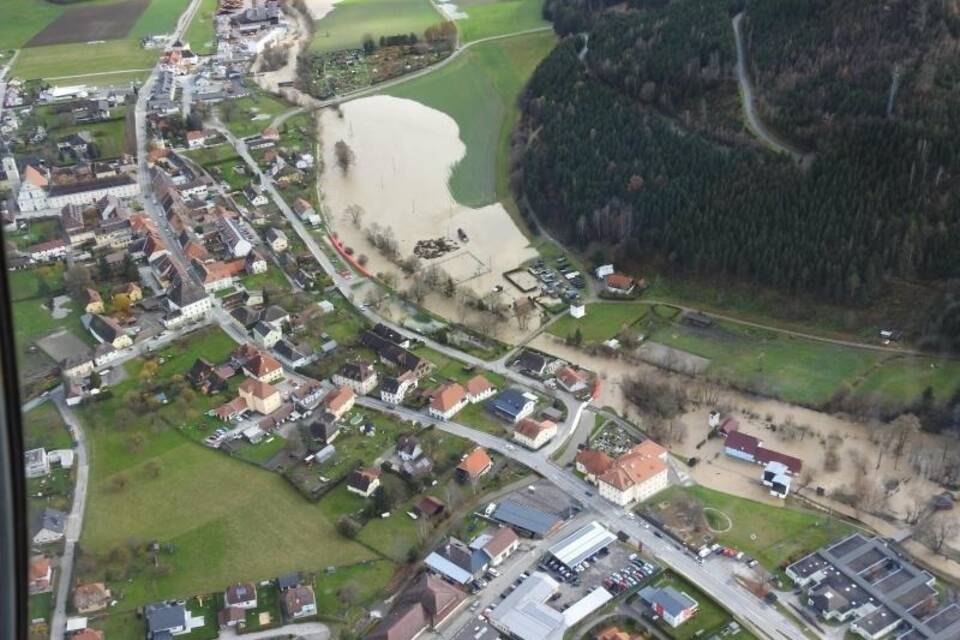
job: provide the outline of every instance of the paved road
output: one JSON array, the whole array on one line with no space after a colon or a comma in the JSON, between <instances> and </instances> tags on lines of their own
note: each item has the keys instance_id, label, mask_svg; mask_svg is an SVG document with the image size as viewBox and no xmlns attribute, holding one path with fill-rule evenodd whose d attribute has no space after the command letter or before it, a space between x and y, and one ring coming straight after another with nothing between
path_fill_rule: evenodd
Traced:
<instances>
[{"instance_id":1,"label":"paved road","mask_svg":"<svg viewBox=\"0 0 960 640\"><path fill-rule=\"evenodd\" d=\"M222 640L228 638L241 638L245 640L267 640L275 638L301 638L305 640L328 640L330 633L328 625L317 622L307 622L303 623L290 624L270 630L238 634L234 628L228 628L221 631L218 637Z\"/></svg>"},{"instance_id":2,"label":"paved road","mask_svg":"<svg viewBox=\"0 0 960 640\"><path fill-rule=\"evenodd\" d=\"M176 241L176 236L159 204L155 200L152 193L148 161L147 104L152 88L158 76L160 67L156 65L140 88L135 109L135 121L137 140L138 172L144 207L157 227L161 237L170 251L174 262L186 276L198 285L199 282L182 253L178 249L179 245ZM192 18L200 6L201 0L191 0L190 4L181 16L171 37L171 41L181 39Z\"/></svg>"},{"instance_id":3,"label":"paved road","mask_svg":"<svg viewBox=\"0 0 960 640\"><path fill-rule=\"evenodd\" d=\"M762 638L774 640L807 640L807 636L790 620L773 608L766 605L739 585L734 579L731 562L714 556L701 564L691 555L670 541L657 537L636 519L629 517L623 509L596 495L595 489L570 472L565 471L552 462L540 452L532 452L518 447L506 440L454 422L437 420L414 410L389 405L371 397L358 398L358 404L423 424L432 424L436 428L466 439L518 461L537 472L570 495L574 496L610 528L627 532L632 537L641 541L646 551L684 577L700 587Z\"/></svg>"},{"instance_id":4,"label":"paved road","mask_svg":"<svg viewBox=\"0 0 960 640\"><path fill-rule=\"evenodd\" d=\"M76 457L75 461L76 477L72 508L66 524L64 550L60 560L60 574L57 581L56 597L51 620L51 640L63 640L66 620L66 610L71 587L76 544L81 535L86 502L89 473L89 462L85 435L79 422L74 414L64 402L62 386L51 392L50 397L66 424L76 444Z\"/></svg>"},{"instance_id":5,"label":"paved road","mask_svg":"<svg viewBox=\"0 0 960 640\"><path fill-rule=\"evenodd\" d=\"M736 43L737 59L736 70L743 108L749 128L767 145L777 151L788 154L798 162L803 162L808 156L800 150L783 140L768 128L756 112L754 93L746 59L745 45L743 41L741 25L744 14L741 12L732 19Z\"/></svg>"}]
</instances>

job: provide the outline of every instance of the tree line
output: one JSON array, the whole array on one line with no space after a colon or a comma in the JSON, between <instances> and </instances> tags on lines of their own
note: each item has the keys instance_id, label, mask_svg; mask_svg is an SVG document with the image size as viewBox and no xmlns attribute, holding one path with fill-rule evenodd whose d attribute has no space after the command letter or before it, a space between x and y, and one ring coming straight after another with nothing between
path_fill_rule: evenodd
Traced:
<instances>
[{"instance_id":1,"label":"tree line","mask_svg":"<svg viewBox=\"0 0 960 640\"><path fill-rule=\"evenodd\" d=\"M584 24L590 31L588 52L581 62L584 39L568 36L538 67L521 99L522 119L514 138L513 184L520 202L560 236L583 247L596 242L613 246L621 256L644 256L692 274L724 274L793 292L812 292L843 301L865 302L883 294L885 277L893 276L932 279L960 276L960 229L954 181L960 159L951 131L913 120L862 117L834 130L809 168L803 171L786 158L745 145L726 144L684 126L680 111L700 99L736 99L731 73L735 55L728 19L735 4L723 0L634 1L632 11L598 12L578 0L552 0L548 11L564 16L562 29Z\"/></svg>"}]
</instances>

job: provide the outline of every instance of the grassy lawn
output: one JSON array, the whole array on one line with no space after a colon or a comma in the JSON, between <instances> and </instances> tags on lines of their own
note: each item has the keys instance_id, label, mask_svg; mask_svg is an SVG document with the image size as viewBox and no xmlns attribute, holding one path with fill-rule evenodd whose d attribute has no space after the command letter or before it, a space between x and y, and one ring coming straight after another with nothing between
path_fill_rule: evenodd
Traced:
<instances>
[{"instance_id":1,"label":"grassy lawn","mask_svg":"<svg viewBox=\"0 0 960 640\"><path fill-rule=\"evenodd\" d=\"M186 8L190 0L153 0L128 33L126 37L130 39L139 39L147 36L171 32L180 16ZM202 5L200 11L204 10Z\"/></svg>"},{"instance_id":2,"label":"grassy lawn","mask_svg":"<svg viewBox=\"0 0 960 640\"><path fill-rule=\"evenodd\" d=\"M386 560L375 560L347 566L341 566L331 573L324 572L317 575L314 582L318 613L320 616L343 617L351 605L370 603L386 595L386 590L396 570L396 564ZM338 595L344 587L354 594L354 602L344 602Z\"/></svg>"},{"instance_id":3,"label":"grassy lawn","mask_svg":"<svg viewBox=\"0 0 960 640\"><path fill-rule=\"evenodd\" d=\"M30 345L36 341L62 328L68 329L75 335L92 346L95 340L83 326L80 318L83 312L77 303L71 302L69 306L70 311L65 318L55 319L44 305L47 299L38 297L33 299L20 300L13 303L13 315L17 353L22 368L26 365L29 369L29 361L35 359L27 352Z\"/></svg>"},{"instance_id":4,"label":"grassy lawn","mask_svg":"<svg viewBox=\"0 0 960 640\"><path fill-rule=\"evenodd\" d=\"M185 35L185 40L190 43L191 49L198 54L214 53L216 49L215 26L214 21L218 5L217 0L202 0L201 4L190 24Z\"/></svg>"},{"instance_id":5,"label":"grassy lawn","mask_svg":"<svg viewBox=\"0 0 960 640\"><path fill-rule=\"evenodd\" d=\"M877 352L822 343L773 332L719 322L710 330L697 330L681 324L668 324L659 318L651 318L638 325L647 328L648 339L713 360L706 372L729 384L800 404L817 406L829 400L844 383L852 383L858 376L866 373L881 356Z\"/></svg>"},{"instance_id":6,"label":"grassy lawn","mask_svg":"<svg viewBox=\"0 0 960 640\"><path fill-rule=\"evenodd\" d=\"M136 39L120 39L89 44L85 43L72 43L34 47L23 49L15 62L11 75L27 79L35 79L40 78L53 79L64 76L70 76L101 72L140 69L152 66L161 54L161 49L142 49Z\"/></svg>"},{"instance_id":7,"label":"grassy lawn","mask_svg":"<svg viewBox=\"0 0 960 640\"><path fill-rule=\"evenodd\" d=\"M53 402L44 402L24 415L24 442L27 449L42 447L48 450L73 448L73 440Z\"/></svg>"},{"instance_id":8,"label":"grassy lawn","mask_svg":"<svg viewBox=\"0 0 960 640\"><path fill-rule=\"evenodd\" d=\"M512 432L511 428L505 423L490 414L484 406L484 401L476 404L469 404L460 411L453 419L464 424L499 437L508 437Z\"/></svg>"},{"instance_id":9,"label":"grassy lawn","mask_svg":"<svg viewBox=\"0 0 960 640\"><path fill-rule=\"evenodd\" d=\"M517 97L537 64L547 55L556 40L551 32L480 44L470 49L450 64L435 72L386 90L388 94L417 101L446 113L456 120L460 129L460 136L466 147L466 155L454 168L449 181L451 191L457 201L470 206L482 206L510 197L508 185L509 136L518 118Z\"/></svg>"},{"instance_id":10,"label":"grassy lawn","mask_svg":"<svg viewBox=\"0 0 960 640\"><path fill-rule=\"evenodd\" d=\"M341 483L337 487L325 494L319 503L321 509L326 517L330 520L335 522L340 516L351 515L363 510L367 503L364 498L348 490L345 483Z\"/></svg>"},{"instance_id":11,"label":"grassy lawn","mask_svg":"<svg viewBox=\"0 0 960 640\"><path fill-rule=\"evenodd\" d=\"M714 534L720 543L736 548L755 558L768 570L776 571L781 564L822 546L851 532L852 528L846 523L817 512L785 506L776 507L696 486L686 488L672 487L654 497L648 504L654 505L676 499L685 494L695 499L706 507L711 507L725 513L733 524L728 532Z\"/></svg>"},{"instance_id":12,"label":"grassy lawn","mask_svg":"<svg viewBox=\"0 0 960 640\"><path fill-rule=\"evenodd\" d=\"M205 166L209 164L218 164L226 160L239 159L239 156L233 146L227 143L223 143L212 146L205 147L198 149L183 151L179 153L188 157L200 164Z\"/></svg>"},{"instance_id":13,"label":"grassy lawn","mask_svg":"<svg viewBox=\"0 0 960 640\"><path fill-rule=\"evenodd\" d=\"M112 119L102 122L78 125L57 129L51 133L55 139L60 139L77 132L85 131L91 134L95 143L100 150L100 157L105 158L117 157L129 150L125 149L125 139L126 121L124 116L126 108L112 110Z\"/></svg>"},{"instance_id":14,"label":"grassy lawn","mask_svg":"<svg viewBox=\"0 0 960 640\"><path fill-rule=\"evenodd\" d=\"M935 402L943 402L951 398L960 388L960 362L953 360L941 360L933 358L895 357L886 361L875 371L869 374L856 388L857 395L878 398L881 402L886 401L902 404L909 404L920 399L925 389L929 387L933 392Z\"/></svg>"},{"instance_id":15,"label":"grassy lawn","mask_svg":"<svg viewBox=\"0 0 960 640\"><path fill-rule=\"evenodd\" d=\"M260 465L265 464L284 448L286 441L281 435L273 435L268 437L258 444L245 447L240 450L236 454L238 458Z\"/></svg>"},{"instance_id":16,"label":"grassy lawn","mask_svg":"<svg viewBox=\"0 0 960 640\"><path fill-rule=\"evenodd\" d=\"M427 27L441 22L442 18L434 9L428 0L344 0L335 5L332 11L316 23L311 49L318 51L332 51L342 49L361 47L365 36L370 35L375 41L384 36L414 33L421 39Z\"/></svg>"},{"instance_id":17,"label":"grassy lawn","mask_svg":"<svg viewBox=\"0 0 960 640\"><path fill-rule=\"evenodd\" d=\"M406 514L411 506L405 505L396 507L388 518L375 517L368 521L361 531L357 539L361 542L387 557L399 563L406 562L408 551L419 542L417 523Z\"/></svg>"},{"instance_id":18,"label":"grassy lawn","mask_svg":"<svg viewBox=\"0 0 960 640\"><path fill-rule=\"evenodd\" d=\"M336 454L332 460L318 466L319 473L332 480L340 477L358 466L372 466L376 458L392 447L400 434L408 429L387 415L365 410L355 410L346 415L340 434L334 442ZM375 435L370 436L359 434L360 425L370 422L376 426ZM363 416L356 426L351 424L355 416Z\"/></svg>"},{"instance_id":19,"label":"grassy lawn","mask_svg":"<svg viewBox=\"0 0 960 640\"><path fill-rule=\"evenodd\" d=\"M268 126L275 116L291 108L288 104L265 93L260 92L253 95L229 102L230 106L225 108L221 107L224 122L229 130L236 136L241 138L256 135Z\"/></svg>"},{"instance_id":20,"label":"grassy lawn","mask_svg":"<svg viewBox=\"0 0 960 640\"><path fill-rule=\"evenodd\" d=\"M578 319L566 314L549 326L548 332L563 339L574 334L578 328L581 332L584 343L598 343L615 336L623 329L631 325L646 315L649 310L649 305L637 303L619 303L601 302L587 305L585 317Z\"/></svg>"},{"instance_id":21,"label":"grassy lawn","mask_svg":"<svg viewBox=\"0 0 960 640\"><path fill-rule=\"evenodd\" d=\"M451 380L463 383L481 373L496 387L502 388L506 382L503 376L494 372L472 369L461 361L451 358L429 347L423 346L412 349L415 354L430 361L436 367L428 377L427 382L434 380L438 382L445 380Z\"/></svg>"},{"instance_id":22,"label":"grassy lawn","mask_svg":"<svg viewBox=\"0 0 960 640\"><path fill-rule=\"evenodd\" d=\"M132 571L130 581L115 584L125 597L117 607L127 610L159 598L178 597L202 591L218 590L235 581L268 579L292 567L315 571L332 564L351 563L370 558L369 550L339 537L319 507L307 502L282 478L191 442L173 430L150 435L141 453L124 455L124 465L101 463L115 451L124 449L125 433L108 423L89 430L93 463L88 509L90 515L81 543L87 551L105 558L95 569L84 572L86 578L103 577L105 571ZM173 545L173 553L161 552L159 571L148 566L118 566L105 557L131 540L156 540ZM145 472L144 464L156 457L163 469L156 479ZM118 491L110 480L121 471L130 478L127 488Z\"/></svg>"},{"instance_id":23,"label":"grassy lawn","mask_svg":"<svg viewBox=\"0 0 960 640\"><path fill-rule=\"evenodd\" d=\"M288 289L290 285L281 269L272 263L268 263L268 270L262 273L246 275L241 279L241 283L249 290L258 289L262 289L268 285L277 289Z\"/></svg>"},{"instance_id":24,"label":"grassy lawn","mask_svg":"<svg viewBox=\"0 0 960 640\"><path fill-rule=\"evenodd\" d=\"M542 0L468 0L457 4L459 9L467 14L467 18L457 20L463 42L467 42L487 37L518 32L551 25L542 16Z\"/></svg>"},{"instance_id":25,"label":"grassy lawn","mask_svg":"<svg viewBox=\"0 0 960 640\"><path fill-rule=\"evenodd\" d=\"M28 604L29 618L31 621L39 619L43 619L49 621L53 603L53 596L52 592L37 594L30 596Z\"/></svg>"},{"instance_id":26,"label":"grassy lawn","mask_svg":"<svg viewBox=\"0 0 960 640\"><path fill-rule=\"evenodd\" d=\"M21 230L11 233L4 233L5 239L13 243L17 248L22 249L28 246L41 242L61 237L59 220L50 218L46 219L41 218L33 220L27 219L25 227Z\"/></svg>"}]
</instances>

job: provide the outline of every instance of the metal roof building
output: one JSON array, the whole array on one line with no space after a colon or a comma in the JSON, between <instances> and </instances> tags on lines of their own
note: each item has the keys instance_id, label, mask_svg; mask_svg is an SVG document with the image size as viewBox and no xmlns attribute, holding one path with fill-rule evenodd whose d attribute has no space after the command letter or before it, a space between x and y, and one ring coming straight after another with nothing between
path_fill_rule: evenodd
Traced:
<instances>
[{"instance_id":1,"label":"metal roof building","mask_svg":"<svg viewBox=\"0 0 960 640\"><path fill-rule=\"evenodd\" d=\"M559 583L544 572L535 572L525 580L511 593L489 614L488 619L495 628L520 640L561 640L566 628L564 614L546 605L547 600L559 589Z\"/></svg>"},{"instance_id":2,"label":"metal roof building","mask_svg":"<svg viewBox=\"0 0 960 640\"><path fill-rule=\"evenodd\" d=\"M595 520L562 539L549 548L549 553L569 569L575 567L616 540L616 536Z\"/></svg>"},{"instance_id":3,"label":"metal roof building","mask_svg":"<svg viewBox=\"0 0 960 640\"><path fill-rule=\"evenodd\" d=\"M534 507L507 498L501 502L492 514L492 518L510 526L531 536L544 537L548 535L559 526L562 520L557 514L545 512Z\"/></svg>"}]
</instances>

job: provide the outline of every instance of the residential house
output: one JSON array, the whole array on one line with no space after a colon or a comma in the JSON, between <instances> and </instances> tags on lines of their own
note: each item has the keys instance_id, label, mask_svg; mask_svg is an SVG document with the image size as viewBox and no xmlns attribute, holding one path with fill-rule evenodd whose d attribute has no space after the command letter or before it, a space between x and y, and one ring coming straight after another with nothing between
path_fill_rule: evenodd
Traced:
<instances>
[{"instance_id":1,"label":"residential house","mask_svg":"<svg viewBox=\"0 0 960 640\"><path fill-rule=\"evenodd\" d=\"M65 258L67 254L68 245L66 241L61 239L55 239L33 245L23 251L33 262L38 263L49 262Z\"/></svg>"},{"instance_id":2,"label":"residential house","mask_svg":"<svg viewBox=\"0 0 960 640\"><path fill-rule=\"evenodd\" d=\"M259 185L250 182L243 190L244 196L247 198L251 205L257 207L266 205L269 201L263 190Z\"/></svg>"},{"instance_id":3,"label":"residential house","mask_svg":"<svg viewBox=\"0 0 960 640\"><path fill-rule=\"evenodd\" d=\"M254 341L262 347L267 349L271 348L279 342L283 336L283 332L278 328L261 320L254 327L252 333Z\"/></svg>"},{"instance_id":4,"label":"residential house","mask_svg":"<svg viewBox=\"0 0 960 640\"><path fill-rule=\"evenodd\" d=\"M112 295L115 299L117 295L125 295L131 304L135 304L143 299L143 294L140 286L133 282L129 282L115 287L112 291Z\"/></svg>"},{"instance_id":5,"label":"residential house","mask_svg":"<svg viewBox=\"0 0 960 640\"><path fill-rule=\"evenodd\" d=\"M102 581L93 583L80 584L75 587L72 598L74 609L80 614L87 614L105 609L110 604L112 597L111 592Z\"/></svg>"},{"instance_id":6,"label":"residential house","mask_svg":"<svg viewBox=\"0 0 960 640\"><path fill-rule=\"evenodd\" d=\"M39 545L52 543L61 540L64 535L67 515L60 511L50 508L45 508L37 517L33 528L35 532L32 539L34 543Z\"/></svg>"},{"instance_id":7,"label":"residential house","mask_svg":"<svg viewBox=\"0 0 960 640\"><path fill-rule=\"evenodd\" d=\"M188 148L193 149L202 148L206 141L206 135L204 131L200 130L192 130L186 132L186 139L188 144Z\"/></svg>"},{"instance_id":8,"label":"residential house","mask_svg":"<svg viewBox=\"0 0 960 640\"><path fill-rule=\"evenodd\" d=\"M339 434L340 429L337 417L331 413L324 411L313 421L309 427L309 431L312 438L321 444L326 445L332 443Z\"/></svg>"},{"instance_id":9,"label":"residential house","mask_svg":"<svg viewBox=\"0 0 960 640\"><path fill-rule=\"evenodd\" d=\"M442 501L435 497L427 495L420 499L413 507L413 511L418 517L433 518L438 516L444 511L445 506Z\"/></svg>"},{"instance_id":10,"label":"residential house","mask_svg":"<svg viewBox=\"0 0 960 640\"><path fill-rule=\"evenodd\" d=\"M770 461L765 464L761 476L761 483L770 488L770 494L776 497L783 499L789 494L792 479L790 469L784 463L777 461Z\"/></svg>"},{"instance_id":11,"label":"residential house","mask_svg":"<svg viewBox=\"0 0 960 640\"><path fill-rule=\"evenodd\" d=\"M340 386L329 392L323 401L326 410L336 417L339 420L349 411L353 408L356 400L356 395L353 389L348 386Z\"/></svg>"},{"instance_id":12,"label":"residential house","mask_svg":"<svg viewBox=\"0 0 960 640\"><path fill-rule=\"evenodd\" d=\"M171 636L181 635L190 631L189 615L184 605L172 601L145 605L143 614L146 622L146 640L165 640Z\"/></svg>"},{"instance_id":13,"label":"residential house","mask_svg":"<svg viewBox=\"0 0 960 640\"><path fill-rule=\"evenodd\" d=\"M575 458L575 468L577 472L584 474L586 480L592 484L596 484L598 478L604 474L613 466L615 461L609 455L602 451L585 448L579 451Z\"/></svg>"},{"instance_id":14,"label":"residential house","mask_svg":"<svg viewBox=\"0 0 960 640\"><path fill-rule=\"evenodd\" d=\"M311 586L297 586L283 591L281 594L281 602L284 612L288 619L293 620L297 620L316 615L317 613L316 599L314 591Z\"/></svg>"},{"instance_id":15,"label":"residential house","mask_svg":"<svg viewBox=\"0 0 960 640\"><path fill-rule=\"evenodd\" d=\"M299 572L294 571L278 576L276 580L277 589L282 592L296 587L300 585L302 578Z\"/></svg>"},{"instance_id":16,"label":"residential house","mask_svg":"<svg viewBox=\"0 0 960 640\"><path fill-rule=\"evenodd\" d=\"M557 434L557 425L553 422L549 420L538 421L531 418L524 418L515 426L512 438L524 446L536 451Z\"/></svg>"},{"instance_id":17,"label":"residential house","mask_svg":"<svg viewBox=\"0 0 960 640\"><path fill-rule=\"evenodd\" d=\"M248 273L253 275L265 273L268 270L269 266L265 258L259 250L254 249L246 256L245 263L245 268Z\"/></svg>"},{"instance_id":18,"label":"residential house","mask_svg":"<svg viewBox=\"0 0 960 640\"><path fill-rule=\"evenodd\" d=\"M199 287L188 283L184 279L180 279L168 292L167 301L172 313L163 320L167 326L177 326L183 323L203 316L212 309L212 301L209 295Z\"/></svg>"},{"instance_id":19,"label":"residential house","mask_svg":"<svg viewBox=\"0 0 960 640\"><path fill-rule=\"evenodd\" d=\"M104 640L104 632L90 627L85 628L73 633L69 636L69 640Z\"/></svg>"},{"instance_id":20,"label":"residential house","mask_svg":"<svg viewBox=\"0 0 960 640\"><path fill-rule=\"evenodd\" d=\"M396 447L397 456L403 461L412 461L424 454L418 439L412 435L404 434L398 439Z\"/></svg>"},{"instance_id":21,"label":"residential house","mask_svg":"<svg viewBox=\"0 0 960 640\"><path fill-rule=\"evenodd\" d=\"M475 549L451 536L446 542L442 544L424 559L424 563L429 569L454 583L462 586L480 577L487 570L490 560L489 556L480 548Z\"/></svg>"},{"instance_id":22,"label":"residential house","mask_svg":"<svg viewBox=\"0 0 960 640\"><path fill-rule=\"evenodd\" d=\"M312 206L309 202L302 198L294 199L293 208L297 215L305 222L314 226L320 225L321 220Z\"/></svg>"},{"instance_id":23,"label":"residential house","mask_svg":"<svg viewBox=\"0 0 960 640\"><path fill-rule=\"evenodd\" d=\"M519 537L513 529L507 526L501 526L492 531L483 532L470 542L470 548L482 551L488 558L489 566L497 567L519 547Z\"/></svg>"},{"instance_id":24,"label":"residential house","mask_svg":"<svg viewBox=\"0 0 960 640\"><path fill-rule=\"evenodd\" d=\"M471 404L476 404L494 395L496 391L495 387L482 374L478 374L466 382L465 387L468 399Z\"/></svg>"},{"instance_id":25,"label":"residential house","mask_svg":"<svg viewBox=\"0 0 960 640\"><path fill-rule=\"evenodd\" d=\"M104 311L104 305L103 300L100 294L96 289L86 288L82 295L82 304L84 304L84 311L89 314L102 314Z\"/></svg>"},{"instance_id":26,"label":"residential house","mask_svg":"<svg viewBox=\"0 0 960 640\"><path fill-rule=\"evenodd\" d=\"M27 478L37 478L45 476L49 474L51 469L49 459L45 448L35 448L25 452L25 473Z\"/></svg>"},{"instance_id":27,"label":"residential house","mask_svg":"<svg viewBox=\"0 0 960 640\"><path fill-rule=\"evenodd\" d=\"M239 394L246 404L247 408L264 415L267 415L280 408L282 401L281 395L277 389L271 385L252 378L249 378L239 385Z\"/></svg>"},{"instance_id":28,"label":"residential house","mask_svg":"<svg viewBox=\"0 0 960 640\"><path fill-rule=\"evenodd\" d=\"M413 640L428 629L437 629L457 611L466 600L466 593L439 578L428 574L422 574L418 580L399 598L393 611L379 623L367 637L367 640Z\"/></svg>"},{"instance_id":29,"label":"residential house","mask_svg":"<svg viewBox=\"0 0 960 640\"><path fill-rule=\"evenodd\" d=\"M645 640L645 635L633 635L614 626L603 628L596 636L596 640Z\"/></svg>"},{"instance_id":30,"label":"residential house","mask_svg":"<svg viewBox=\"0 0 960 640\"><path fill-rule=\"evenodd\" d=\"M51 590L53 573L53 567L51 558L43 555L34 557L31 561L29 568L29 593L33 594L46 592Z\"/></svg>"},{"instance_id":31,"label":"residential house","mask_svg":"<svg viewBox=\"0 0 960 640\"><path fill-rule=\"evenodd\" d=\"M433 417L442 420L448 420L458 413L469 401L464 387L458 383L448 383L440 387L433 392L428 409L428 413Z\"/></svg>"},{"instance_id":32,"label":"residential house","mask_svg":"<svg viewBox=\"0 0 960 640\"><path fill-rule=\"evenodd\" d=\"M265 239L267 243L274 252L280 253L286 250L289 247L287 235L281 230L273 227L268 229L265 235Z\"/></svg>"},{"instance_id":33,"label":"residential house","mask_svg":"<svg viewBox=\"0 0 960 640\"><path fill-rule=\"evenodd\" d=\"M316 359L317 355L309 345L305 344L296 344L288 339L282 339L275 345L274 350L278 357L288 364L292 368L297 369L308 365Z\"/></svg>"},{"instance_id":34,"label":"residential house","mask_svg":"<svg viewBox=\"0 0 960 640\"><path fill-rule=\"evenodd\" d=\"M574 394L579 393L587 389L588 385L588 381L587 376L580 371L568 366L560 368L556 375L556 380L561 387L568 392Z\"/></svg>"},{"instance_id":35,"label":"residential house","mask_svg":"<svg viewBox=\"0 0 960 640\"><path fill-rule=\"evenodd\" d=\"M536 405L536 397L515 388L510 388L501 392L495 397L487 400L485 405L488 410L501 419L513 424L517 423L532 414Z\"/></svg>"},{"instance_id":36,"label":"residential house","mask_svg":"<svg viewBox=\"0 0 960 640\"><path fill-rule=\"evenodd\" d=\"M257 352L257 354L246 360L243 366L243 370L244 374L261 382L270 383L283 379L284 375L283 369L280 363L269 354L262 352Z\"/></svg>"},{"instance_id":37,"label":"residential house","mask_svg":"<svg viewBox=\"0 0 960 640\"><path fill-rule=\"evenodd\" d=\"M344 363L337 372L332 377L332 381L339 386L352 388L357 395L366 395L376 387L378 382L376 370L369 363L362 361Z\"/></svg>"},{"instance_id":38,"label":"residential house","mask_svg":"<svg viewBox=\"0 0 960 640\"><path fill-rule=\"evenodd\" d=\"M540 354L525 348L514 362L514 367L520 371L534 377L541 377L544 373L547 366L546 358Z\"/></svg>"},{"instance_id":39,"label":"residential house","mask_svg":"<svg viewBox=\"0 0 960 640\"><path fill-rule=\"evenodd\" d=\"M639 591L640 599L644 602L671 627L676 628L696 614L698 610L698 604L696 600L684 592L679 591L673 587L658 588L648 585Z\"/></svg>"},{"instance_id":40,"label":"residential house","mask_svg":"<svg viewBox=\"0 0 960 640\"><path fill-rule=\"evenodd\" d=\"M480 447L476 447L461 460L455 471L456 478L461 482L474 482L490 471L494 463L484 448Z\"/></svg>"},{"instance_id":41,"label":"residential house","mask_svg":"<svg viewBox=\"0 0 960 640\"><path fill-rule=\"evenodd\" d=\"M241 229L240 224L237 220L226 216L223 216L218 219L218 225L219 235L222 241L230 253L233 258L245 258L253 249L253 245Z\"/></svg>"},{"instance_id":42,"label":"residential house","mask_svg":"<svg viewBox=\"0 0 960 640\"><path fill-rule=\"evenodd\" d=\"M89 327L91 332L100 342L111 345L118 350L132 346L133 340L116 321L109 317L97 314L94 314L91 318Z\"/></svg>"},{"instance_id":43,"label":"residential house","mask_svg":"<svg viewBox=\"0 0 960 640\"><path fill-rule=\"evenodd\" d=\"M379 323L374 330L364 330L360 335L361 344L377 352L381 362L387 366L401 373L410 372L417 378L423 377L430 369L432 365L429 361L414 354L392 340L397 339L406 344L410 343L398 333Z\"/></svg>"},{"instance_id":44,"label":"residential house","mask_svg":"<svg viewBox=\"0 0 960 640\"><path fill-rule=\"evenodd\" d=\"M204 358L197 358L190 370L187 374L186 378L193 388L204 395L211 395L223 392L228 388L228 376L225 376L226 371L214 365Z\"/></svg>"},{"instance_id":45,"label":"residential house","mask_svg":"<svg viewBox=\"0 0 960 640\"><path fill-rule=\"evenodd\" d=\"M244 398L238 396L218 407L213 411L213 415L225 422L232 421L242 416L245 412L249 410L248 404Z\"/></svg>"},{"instance_id":46,"label":"residential house","mask_svg":"<svg viewBox=\"0 0 960 640\"><path fill-rule=\"evenodd\" d=\"M754 437L739 431L734 431L727 436L725 442L724 447L726 455L750 462L755 462L757 451L761 444L759 440Z\"/></svg>"},{"instance_id":47,"label":"residential house","mask_svg":"<svg viewBox=\"0 0 960 640\"><path fill-rule=\"evenodd\" d=\"M380 396L383 401L391 404L398 405L402 403L409 392L418 387L418 379L410 372L405 372L398 377L388 376L382 379L380 385Z\"/></svg>"},{"instance_id":48,"label":"residential house","mask_svg":"<svg viewBox=\"0 0 960 640\"><path fill-rule=\"evenodd\" d=\"M614 273L607 275L604 279L604 284L607 292L617 295L630 295L636 289L636 284L633 278L621 273Z\"/></svg>"},{"instance_id":49,"label":"residential house","mask_svg":"<svg viewBox=\"0 0 960 640\"><path fill-rule=\"evenodd\" d=\"M352 471L348 476L346 482L347 490L366 498L371 496L380 486L380 470L375 468L363 468Z\"/></svg>"},{"instance_id":50,"label":"residential house","mask_svg":"<svg viewBox=\"0 0 960 640\"><path fill-rule=\"evenodd\" d=\"M290 321L290 316L288 312L278 305L269 305L263 312L261 316L261 320L275 327L282 328L284 324L288 324Z\"/></svg>"},{"instance_id":51,"label":"residential house","mask_svg":"<svg viewBox=\"0 0 960 640\"><path fill-rule=\"evenodd\" d=\"M645 440L617 458L609 469L597 478L597 485L601 496L620 506L624 506L635 501L644 501L667 487L669 483L669 475L667 463L668 451L651 440Z\"/></svg>"},{"instance_id":52,"label":"residential house","mask_svg":"<svg viewBox=\"0 0 960 640\"><path fill-rule=\"evenodd\" d=\"M69 379L79 380L84 378L92 373L94 369L94 362L92 358L92 352L87 352L70 356L59 363L60 370L63 376Z\"/></svg>"},{"instance_id":53,"label":"residential house","mask_svg":"<svg viewBox=\"0 0 960 640\"><path fill-rule=\"evenodd\" d=\"M257 608L257 592L255 584L251 582L233 584L225 590L224 597L224 603L226 607L236 607L244 610Z\"/></svg>"}]
</instances>

